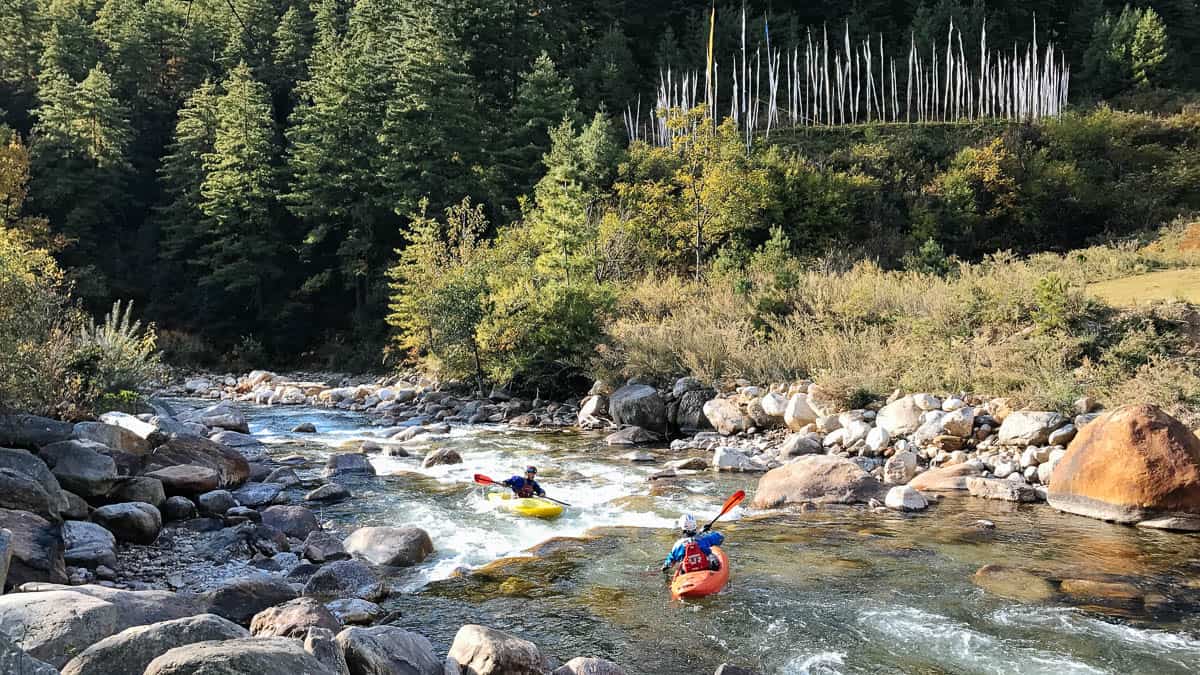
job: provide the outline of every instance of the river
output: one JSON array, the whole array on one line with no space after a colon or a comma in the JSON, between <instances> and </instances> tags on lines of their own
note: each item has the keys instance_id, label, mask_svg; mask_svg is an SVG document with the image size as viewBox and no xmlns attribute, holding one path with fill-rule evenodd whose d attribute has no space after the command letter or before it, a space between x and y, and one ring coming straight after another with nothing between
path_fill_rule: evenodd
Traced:
<instances>
[{"instance_id":1,"label":"river","mask_svg":"<svg viewBox=\"0 0 1200 675\"><path fill-rule=\"evenodd\" d=\"M758 476L699 474L667 483L646 481L662 464L634 464L593 434L518 431L499 427L456 427L449 436L431 437L411 450L416 456L437 447L454 447L464 464L421 469L418 459L371 456L380 477L350 482L353 500L317 509L320 520L347 534L358 526L412 524L428 530L437 550L427 561L390 579L399 592L383 604L401 615L392 622L427 635L444 654L461 624L479 623L520 634L561 660L582 654L612 659L632 673L710 673L723 661L783 674L818 673L1196 673L1200 660L1200 537L1119 526L1059 513L1045 505L1018 505L952 496L922 514L875 513L863 508L832 508L768 515L739 507L717 527L726 534L733 578L723 593L697 602L672 602L657 567L676 535L670 527L683 510L710 517L736 488L753 492ZM246 407L252 430L277 457L298 452L319 460L345 441L370 437L373 427L362 415L309 407ZM492 510L470 477L477 471L501 480L529 464L536 464L548 494L574 505L555 522L526 519ZM1125 600L1071 601L1063 594L1042 598L1024 588L985 590L972 581L976 570L989 563L1019 568L1049 579L1087 579L1133 583L1141 597ZM313 422L319 434L293 434L288 431L301 422ZM995 523L995 529L978 526L981 518ZM319 466L301 477L318 478ZM665 461L680 456L655 451Z\"/></svg>"}]
</instances>

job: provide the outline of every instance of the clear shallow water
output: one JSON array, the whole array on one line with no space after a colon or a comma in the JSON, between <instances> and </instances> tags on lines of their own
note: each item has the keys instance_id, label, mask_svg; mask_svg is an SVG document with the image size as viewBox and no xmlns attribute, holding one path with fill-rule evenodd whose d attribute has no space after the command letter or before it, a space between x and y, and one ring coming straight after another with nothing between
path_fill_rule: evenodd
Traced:
<instances>
[{"instance_id":1,"label":"clear shallow water","mask_svg":"<svg viewBox=\"0 0 1200 675\"><path fill-rule=\"evenodd\" d=\"M444 652L462 623L482 623L523 635L563 661L575 655L601 655L622 664L631 673L705 673L727 660L774 673L1200 673L1200 537L1139 530L1061 514L1043 505L1016 505L965 498L948 499L923 514L872 513L863 509L831 509L774 515L738 509L723 527L733 566L732 585L718 596L697 602L671 602L657 567L674 537L670 527L680 510L714 514L724 496L741 487L752 493L757 476L698 476L654 487L644 479L661 465L633 465L591 434L519 432L497 428L456 429L449 437L432 437L407 448L416 456L436 447L453 447L465 458L462 465L421 469L418 460L371 456L380 478L350 483L356 499L319 510L320 518L343 531L370 524L416 524L430 532L438 551L429 561L395 576L393 584L409 592L393 596L386 605L402 615L394 622L425 634ZM272 444L276 457L297 452L321 459L336 445L374 432L361 415L303 408L248 408L252 432ZM1038 602L1005 598L979 588L971 578L986 563L1025 569L1054 582L1069 578L1132 582L1146 599L1083 601L1058 594ZM547 493L576 505L563 518L545 523L491 510L470 477L477 471L501 480L530 463L538 464ZM296 436L286 431L304 420L314 422L321 434ZM972 524L982 517L996 522L996 530L980 530ZM475 570L468 576L453 575L460 566ZM300 473L315 479L320 468Z\"/></svg>"}]
</instances>

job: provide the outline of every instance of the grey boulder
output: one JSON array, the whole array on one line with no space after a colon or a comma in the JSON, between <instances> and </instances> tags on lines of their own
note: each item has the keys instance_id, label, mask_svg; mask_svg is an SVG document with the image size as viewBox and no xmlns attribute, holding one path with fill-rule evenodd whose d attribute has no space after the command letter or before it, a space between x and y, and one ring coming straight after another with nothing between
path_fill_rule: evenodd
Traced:
<instances>
[{"instance_id":1,"label":"grey boulder","mask_svg":"<svg viewBox=\"0 0 1200 675\"><path fill-rule=\"evenodd\" d=\"M347 552L377 565L404 567L419 563L434 551L433 544L427 532L417 527L407 526L403 527L361 527L344 540L343 544Z\"/></svg>"},{"instance_id":2,"label":"grey boulder","mask_svg":"<svg viewBox=\"0 0 1200 675\"><path fill-rule=\"evenodd\" d=\"M340 632L336 638L352 674L373 675L443 675L444 664L437 657L429 640L418 634L391 626L378 626L370 628L350 627Z\"/></svg>"},{"instance_id":3,"label":"grey boulder","mask_svg":"<svg viewBox=\"0 0 1200 675\"><path fill-rule=\"evenodd\" d=\"M295 639L274 637L253 638L201 642L175 648L156 658L146 668L143 675L332 675L332 671L305 650L301 642Z\"/></svg>"},{"instance_id":4,"label":"grey boulder","mask_svg":"<svg viewBox=\"0 0 1200 675\"><path fill-rule=\"evenodd\" d=\"M89 647L69 662L62 670L63 675L124 675L128 673L142 673L152 660L174 648L203 641L235 639L249 637L249 632L244 628L213 614L202 614L194 616L159 622L147 625L132 627L104 639Z\"/></svg>"}]
</instances>

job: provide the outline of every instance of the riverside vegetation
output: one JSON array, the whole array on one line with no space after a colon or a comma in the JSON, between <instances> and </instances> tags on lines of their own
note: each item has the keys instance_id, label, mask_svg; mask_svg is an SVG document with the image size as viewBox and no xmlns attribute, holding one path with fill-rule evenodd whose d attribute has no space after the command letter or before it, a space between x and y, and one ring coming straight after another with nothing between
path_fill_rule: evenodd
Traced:
<instances>
[{"instance_id":1,"label":"riverside vegetation","mask_svg":"<svg viewBox=\"0 0 1200 675\"><path fill-rule=\"evenodd\" d=\"M0 589L0 661L21 672L270 673L602 673L709 670L732 655L783 672L841 665L843 656L747 652L741 626L697 628L697 635L729 634L733 647L678 648L629 616L691 623L628 599L648 544L681 508L708 510L713 486L752 489L753 504L730 543L760 596L798 556L878 527L924 528L934 519L994 513L1002 528L1054 523L1034 543L994 541L990 519L947 537L971 545L969 589L1009 601L1075 609L1147 622L1174 646L1098 662L1108 670L1187 668L1199 652L1185 618L1197 605L1193 535L1200 523L1200 309L1170 290L1144 302L1158 275L1200 269L1200 113L1191 90L1200 82L1200 29L1192 0L1128 7L1102 2L1038 4L1037 39L1052 38L1073 70L1071 110L1052 119L804 126L755 137L704 108L664 110L670 144L623 143L614 114L654 87L662 64L702 65L687 48L712 29L717 53L732 53L734 10L619 2L218 2L16 0L0 8ZM471 462L515 463L536 456L571 499L604 525L505 531L520 546L479 548L502 537L478 529L461 474ZM952 19L969 43L984 20L998 44L1029 35L1031 18L1022 5L861 3L847 22L857 36L908 28L915 43L932 44ZM1056 531L1077 532L1057 511L1141 528L1087 522L1137 552L1135 564L1082 567L1086 546L1049 570L1024 559L1056 547ZM1044 654L924 655L883 649L862 668L1017 669ZM567 610L568 626L494 622L493 608L513 598ZM770 14L780 44L798 44L805 27L846 19L819 8ZM274 365L391 373L365 376L181 375ZM913 543L884 553L962 580L954 565ZM730 603L759 621L772 610L735 591ZM816 565L834 578L861 564L836 557ZM750 20L766 28L766 9L749 2ZM802 529L828 538L791 548ZM978 567L981 548L1004 558ZM580 555L604 562L580 573Z\"/></svg>"}]
</instances>

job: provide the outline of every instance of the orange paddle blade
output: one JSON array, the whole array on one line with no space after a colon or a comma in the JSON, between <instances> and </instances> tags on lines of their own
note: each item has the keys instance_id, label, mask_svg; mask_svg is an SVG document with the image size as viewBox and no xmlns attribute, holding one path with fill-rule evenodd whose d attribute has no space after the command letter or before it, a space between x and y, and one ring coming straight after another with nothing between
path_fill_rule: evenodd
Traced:
<instances>
[{"instance_id":1,"label":"orange paddle blade","mask_svg":"<svg viewBox=\"0 0 1200 675\"><path fill-rule=\"evenodd\" d=\"M496 481L482 474L474 474L474 482L485 485L492 485L496 484Z\"/></svg>"},{"instance_id":2,"label":"orange paddle blade","mask_svg":"<svg viewBox=\"0 0 1200 675\"><path fill-rule=\"evenodd\" d=\"M724 504L722 509L719 515L723 515L743 501L746 496L746 492L739 490L729 497Z\"/></svg>"}]
</instances>

